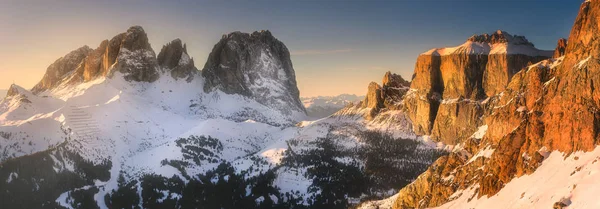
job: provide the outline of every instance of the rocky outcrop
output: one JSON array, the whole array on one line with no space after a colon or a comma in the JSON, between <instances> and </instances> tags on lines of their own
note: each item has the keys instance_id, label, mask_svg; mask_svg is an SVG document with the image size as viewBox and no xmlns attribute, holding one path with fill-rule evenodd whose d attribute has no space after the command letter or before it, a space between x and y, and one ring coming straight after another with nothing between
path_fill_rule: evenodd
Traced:
<instances>
[{"instance_id":1,"label":"rocky outcrop","mask_svg":"<svg viewBox=\"0 0 600 209\"><path fill-rule=\"evenodd\" d=\"M7 92L6 97L10 97L15 96L20 94L19 91L20 93L19 89L23 89L22 88L14 84L12 85L11 85Z\"/></svg>"},{"instance_id":2,"label":"rocky outcrop","mask_svg":"<svg viewBox=\"0 0 600 209\"><path fill-rule=\"evenodd\" d=\"M523 36L515 36L503 31L498 31L494 33L471 36L463 45L450 48L433 49L420 55L417 60L410 93L406 100L405 110L413 122L416 134L431 135L432 139L454 145L469 136L463 131L472 132L483 123L481 106L478 102L503 90L513 75L529 64L537 62L550 57L551 52L539 50ZM457 129L451 127L462 127Z\"/></svg>"},{"instance_id":3,"label":"rocky outcrop","mask_svg":"<svg viewBox=\"0 0 600 209\"><path fill-rule=\"evenodd\" d=\"M369 114L365 115L365 119L372 120L378 114L383 110L398 110L402 109L403 105L403 99L409 89L410 83L402 78L400 75L394 74L388 71L384 76L382 82L382 86L373 81L369 84L367 93L363 101L360 102L360 108L370 108Z\"/></svg>"},{"instance_id":4,"label":"rocky outcrop","mask_svg":"<svg viewBox=\"0 0 600 209\"><path fill-rule=\"evenodd\" d=\"M567 46L567 40L563 38L562 38L558 40L557 46L554 52L553 58L558 58L564 56L565 51Z\"/></svg>"},{"instance_id":5,"label":"rocky outcrop","mask_svg":"<svg viewBox=\"0 0 600 209\"><path fill-rule=\"evenodd\" d=\"M380 109L384 107L383 104L383 100L381 86L375 82L371 82L368 87L368 90L364 100L362 102L362 108L368 108L372 109L370 111L365 117L368 121L372 119L379 113Z\"/></svg>"},{"instance_id":6,"label":"rocky outcrop","mask_svg":"<svg viewBox=\"0 0 600 209\"><path fill-rule=\"evenodd\" d=\"M93 51L88 46L84 46L80 48L73 51L62 57L57 60L47 68L46 72L40 82L32 88L32 92L35 93L40 92L44 90L53 88L60 84L62 80L66 78L82 64L82 61Z\"/></svg>"},{"instance_id":7,"label":"rocky outcrop","mask_svg":"<svg viewBox=\"0 0 600 209\"><path fill-rule=\"evenodd\" d=\"M214 46L202 71L202 75L205 79L204 91L209 92L215 90L219 90L229 94L239 94L253 99L260 103L277 109L285 113L302 112L304 114L305 110L299 98L299 92L296 81L295 74L287 47L280 41L273 37L269 31L258 31L251 34L235 32L223 36L221 40Z\"/></svg>"},{"instance_id":8,"label":"rocky outcrop","mask_svg":"<svg viewBox=\"0 0 600 209\"><path fill-rule=\"evenodd\" d=\"M15 84L12 84L8 90L6 96L6 98L11 98L16 99L22 103L32 103L30 99L29 101L28 95L32 94L31 93L23 88Z\"/></svg>"},{"instance_id":9,"label":"rocky outcrop","mask_svg":"<svg viewBox=\"0 0 600 209\"><path fill-rule=\"evenodd\" d=\"M396 110L401 109L401 104L397 101L402 101L403 97L408 91L410 86L410 82L403 79L400 75L394 74L388 71L384 76L382 83L382 90L383 106L391 110Z\"/></svg>"},{"instance_id":10,"label":"rocky outcrop","mask_svg":"<svg viewBox=\"0 0 600 209\"><path fill-rule=\"evenodd\" d=\"M175 39L166 45L163 46L160 52L157 57L157 59L159 66L169 72L173 78L178 79L184 79L189 82L190 82L199 71L194 65L194 61L188 54L186 45L181 43L183 42L179 39Z\"/></svg>"},{"instance_id":11,"label":"rocky outcrop","mask_svg":"<svg viewBox=\"0 0 600 209\"><path fill-rule=\"evenodd\" d=\"M54 88L62 83L69 84L77 84L83 82L87 82L102 77L112 77L115 72L119 72L123 74L124 78L129 81L144 82L153 82L159 78L158 64L154 52L149 44L147 35L141 26L133 26L124 33L118 35L109 40L105 40L101 42L99 47L93 50L86 46L72 52L57 61L49 67L43 78L31 91L35 93L39 93Z\"/></svg>"},{"instance_id":12,"label":"rocky outcrop","mask_svg":"<svg viewBox=\"0 0 600 209\"><path fill-rule=\"evenodd\" d=\"M488 107L484 107L483 117L487 128L482 138L474 136L464 141L448 156L441 158L414 182L400 191L394 208L422 208L439 206L463 194L459 191L474 190L476 194L468 199L473 199L496 194L509 182L517 177L534 172L548 153L556 150L568 155L576 151L592 151L600 141L600 93L595 86L600 77L600 42L599 35L600 1L592 0L583 3L570 35L564 57L546 60L527 67L515 74L503 92L491 97L487 102Z\"/></svg>"},{"instance_id":13,"label":"rocky outcrop","mask_svg":"<svg viewBox=\"0 0 600 209\"><path fill-rule=\"evenodd\" d=\"M371 108L376 109L383 108L383 100L381 86L375 82L371 82L368 86L368 90L365 98L362 103L362 107L365 108Z\"/></svg>"}]
</instances>

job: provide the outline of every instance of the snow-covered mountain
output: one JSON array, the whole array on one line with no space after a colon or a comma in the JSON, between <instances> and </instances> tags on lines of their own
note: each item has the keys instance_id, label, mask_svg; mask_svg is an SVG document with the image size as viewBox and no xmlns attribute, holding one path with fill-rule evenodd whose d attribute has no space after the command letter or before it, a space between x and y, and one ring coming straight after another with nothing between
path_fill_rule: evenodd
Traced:
<instances>
[{"instance_id":1,"label":"snow-covered mountain","mask_svg":"<svg viewBox=\"0 0 600 209\"><path fill-rule=\"evenodd\" d=\"M8 91L9 90L1 89L0 90L0 95L5 96Z\"/></svg>"},{"instance_id":2,"label":"snow-covered mountain","mask_svg":"<svg viewBox=\"0 0 600 209\"><path fill-rule=\"evenodd\" d=\"M312 118L317 119L329 116L338 111L349 104L353 104L365 98L361 96L346 94L342 94L335 96L326 96L306 97L300 98L307 112L307 115Z\"/></svg>"},{"instance_id":3,"label":"snow-covered mountain","mask_svg":"<svg viewBox=\"0 0 600 209\"><path fill-rule=\"evenodd\" d=\"M237 32L225 35L215 46L203 70L197 70L182 41L177 39L163 46L157 57L148 43L147 35L141 27L135 25L126 32L104 41L94 50L84 46L64 56L48 67L46 76L30 91L14 84L0 104L0 189L0 202L11 208L192 208L202 204L208 208L344 208L368 198L388 196L410 182L440 155L435 143L423 143L406 127L397 129L371 122L352 114L338 114L315 121L301 121L307 117L298 95L294 73L287 48L266 30L249 34Z\"/></svg>"}]
</instances>

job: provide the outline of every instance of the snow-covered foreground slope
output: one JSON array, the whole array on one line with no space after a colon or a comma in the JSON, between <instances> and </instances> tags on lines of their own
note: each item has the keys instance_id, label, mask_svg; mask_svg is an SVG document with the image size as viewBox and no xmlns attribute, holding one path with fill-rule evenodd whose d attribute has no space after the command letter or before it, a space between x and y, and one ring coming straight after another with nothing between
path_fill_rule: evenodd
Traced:
<instances>
[{"instance_id":1,"label":"snow-covered foreground slope","mask_svg":"<svg viewBox=\"0 0 600 209\"><path fill-rule=\"evenodd\" d=\"M42 158L50 161L53 169L45 171L60 176L80 172L80 167L88 165L78 161L88 162L101 172L97 178L82 178L90 183L80 183L64 189L55 197L56 207L72 208L81 203L81 194L89 195L100 208L112 208L117 200L107 199L112 193L123 190L121 178L126 182L138 182L135 187L139 197L144 196L144 179L154 175L166 178L176 178L188 182L219 168L225 163L230 164L236 173L246 179L259 178L270 172L274 172L273 186L282 194L290 194L305 206L311 203L307 201L319 195L346 194L345 190L334 192L316 183L315 179L332 178L314 169L329 158L313 162L307 159L329 156L342 167L364 173L367 152L362 148L371 146L364 136L366 132L386 133L409 140L398 142L410 144L399 148L418 146L397 158L408 158L394 166L412 171L401 178L396 176L402 183L389 184L384 187L369 183L350 198L350 204L358 203L366 195L388 196L407 183L430 164L434 158L422 153L438 156L430 144L418 145L409 122L402 112L388 112L371 121L364 120L363 115L369 109L357 109L315 121L305 121L295 125L296 120L303 118L301 114L287 115L240 95L198 91L204 85L204 79L198 76L189 82L178 81L169 76L161 76L157 81L150 83L125 81L118 73L112 78L103 78L73 86L65 85L36 95L17 86L18 94L4 99L0 104L2 109L0 130L4 133L5 140L0 140L3 150L1 161L19 163L25 158ZM6 187L27 187L20 184L42 177L34 173L21 173L10 166L0 170L0 177L6 177ZM167 196L181 202L183 193L169 191ZM336 152L329 153L329 149L322 150L321 144L333 142ZM35 187L45 192L56 189L43 184ZM289 197L276 196L269 198L278 201L291 201ZM26 194L12 190L6 192L21 195ZM388 150L392 153L407 152L400 150ZM428 152L414 152L421 149ZM257 198L258 203L265 199Z\"/></svg>"},{"instance_id":2,"label":"snow-covered foreground slope","mask_svg":"<svg viewBox=\"0 0 600 209\"><path fill-rule=\"evenodd\" d=\"M542 151L539 151L547 156L540 167L538 167L534 173L517 178L506 184L502 190L495 195L490 197L485 196L479 199L471 199L475 195L473 190L458 191L455 195L460 197L437 208L484 208L488 209L503 208L519 209L532 208L551 208L555 205L562 203L570 209L600 208L600 202L597 197L600 183L600 148L597 148L591 152L576 152L568 155L555 151L550 153Z\"/></svg>"}]
</instances>

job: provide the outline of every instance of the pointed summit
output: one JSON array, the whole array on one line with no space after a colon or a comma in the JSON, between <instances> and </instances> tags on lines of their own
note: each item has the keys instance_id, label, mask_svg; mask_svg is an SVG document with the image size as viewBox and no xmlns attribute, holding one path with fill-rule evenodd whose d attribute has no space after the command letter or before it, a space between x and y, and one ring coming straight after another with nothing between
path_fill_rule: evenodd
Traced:
<instances>
[{"instance_id":1,"label":"pointed summit","mask_svg":"<svg viewBox=\"0 0 600 209\"><path fill-rule=\"evenodd\" d=\"M186 45L181 43L183 42L179 39L176 39L163 46L160 52L157 57L158 64L161 68L170 72L172 77L176 79L186 79L188 82L192 80L194 75L195 75L199 72L194 64L194 60L188 55Z\"/></svg>"},{"instance_id":2,"label":"pointed summit","mask_svg":"<svg viewBox=\"0 0 600 209\"><path fill-rule=\"evenodd\" d=\"M25 89L15 84L12 84L8 90L7 93L6 97L10 97L18 95L23 93L24 92L28 92Z\"/></svg>"},{"instance_id":3,"label":"pointed summit","mask_svg":"<svg viewBox=\"0 0 600 209\"><path fill-rule=\"evenodd\" d=\"M282 42L278 40L268 31L263 30L251 33L234 32L223 36L221 40L216 44L210 54L202 72L202 76L206 78L204 88L205 92L209 92L217 89L228 94L237 94L252 98L260 103L277 109L285 113L302 112L304 114L305 110L300 100L296 81L295 72L293 68L288 49Z\"/></svg>"}]
</instances>

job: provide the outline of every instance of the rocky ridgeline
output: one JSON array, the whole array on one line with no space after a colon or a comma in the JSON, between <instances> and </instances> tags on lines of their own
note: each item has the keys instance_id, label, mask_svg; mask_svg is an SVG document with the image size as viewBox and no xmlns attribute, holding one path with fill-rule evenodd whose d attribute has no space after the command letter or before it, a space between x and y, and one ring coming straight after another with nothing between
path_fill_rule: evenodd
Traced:
<instances>
[{"instance_id":1,"label":"rocky ridgeline","mask_svg":"<svg viewBox=\"0 0 600 209\"><path fill-rule=\"evenodd\" d=\"M43 78L32 90L35 94L52 89L63 84L72 85L93 80L103 76L110 77L117 71L123 73L126 80L141 82L151 82L157 80L159 75L157 63L154 52L149 44L147 36L143 29L139 26L135 26L130 28L124 33L118 35L109 40L105 40L101 42L99 47L93 50L86 46L80 48L59 59L48 68Z\"/></svg>"},{"instance_id":2,"label":"rocky ridgeline","mask_svg":"<svg viewBox=\"0 0 600 209\"><path fill-rule=\"evenodd\" d=\"M513 75L505 89L498 94L491 96L487 101L476 104L483 108L480 123L487 125L487 131L484 136L473 136L457 142L459 146L449 155L439 159L414 182L401 190L393 208L422 208L439 206L461 195L459 191L474 189L477 193L471 199L494 195L514 178L534 172L549 152L556 150L567 154L577 151L592 151L597 145L600 138L600 111L600 92L595 87L600 79L600 49L599 28L597 21L600 17L600 1L594 0L583 3L568 40L560 40L553 59L546 60L527 67ZM470 158L484 152L491 150L490 157ZM462 127L466 122L447 123L452 128ZM412 87L418 87L414 81ZM557 57L564 53L564 57Z\"/></svg>"},{"instance_id":3,"label":"rocky ridgeline","mask_svg":"<svg viewBox=\"0 0 600 209\"><path fill-rule=\"evenodd\" d=\"M207 92L217 89L229 94L238 94L255 99L259 103L272 107L284 112L306 112L299 98L299 92L289 51L285 45L274 37L269 31L258 31L251 34L238 32L234 32L223 36L221 40L214 46L202 71L202 75L205 79L204 91Z\"/></svg>"},{"instance_id":4,"label":"rocky ridgeline","mask_svg":"<svg viewBox=\"0 0 600 209\"><path fill-rule=\"evenodd\" d=\"M111 39L102 41L97 49L92 50L88 46L84 46L67 54L50 65L41 81L33 87L32 92L37 94L49 90L55 89L62 85L69 86L91 81L101 77L112 77L115 72L119 72L123 74L124 78L129 81L142 82L152 82L158 79L162 71L170 71L173 78L184 78L187 80L192 79L197 70L194 66L193 61L187 53L186 48L178 38L162 48L157 60L156 55L148 41L148 37L141 26L133 26L124 33L117 35Z\"/></svg>"},{"instance_id":5,"label":"rocky ridgeline","mask_svg":"<svg viewBox=\"0 0 600 209\"><path fill-rule=\"evenodd\" d=\"M202 72L195 67L194 61L187 52L187 47L180 39L176 39L163 46L157 57L148 41L147 35L141 26L133 26L124 33L117 35L111 39L102 41L99 47L92 51L87 45L73 51L59 59L49 66L43 78L32 90L34 94L80 84L104 77L112 78L115 72L121 72L125 80L132 82L154 82L161 76L168 74L175 79L190 82L198 75L202 74L205 79L204 92L219 90L229 94L238 94L255 100L260 103L285 113L306 113L299 96L299 92L289 52L286 46L268 31L258 31L251 34L236 32L225 35L214 47L206 63Z\"/></svg>"}]
</instances>

